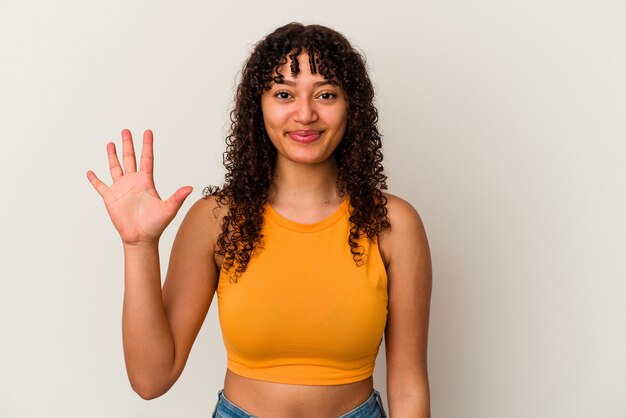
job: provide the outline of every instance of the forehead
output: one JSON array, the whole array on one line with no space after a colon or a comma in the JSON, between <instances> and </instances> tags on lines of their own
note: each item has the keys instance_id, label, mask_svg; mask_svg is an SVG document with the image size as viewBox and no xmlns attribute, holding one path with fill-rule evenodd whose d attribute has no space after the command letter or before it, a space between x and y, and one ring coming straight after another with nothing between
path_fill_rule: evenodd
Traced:
<instances>
[{"instance_id":1,"label":"forehead","mask_svg":"<svg viewBox=\"0 0 626 418\"><path fill-rule=\"evenodd\" d=\"M321 60L318 54L314 53L312 54L305 49L300 51L294 51L283 58L282 64L275 68L272 75L272 81L269 85L278 84L291 84L286 81L295 81L299 78L305 78L313 80L318 84L323 82L325 84L339 85L334 72L330 66Z\"/></svg>"}]
</instances>

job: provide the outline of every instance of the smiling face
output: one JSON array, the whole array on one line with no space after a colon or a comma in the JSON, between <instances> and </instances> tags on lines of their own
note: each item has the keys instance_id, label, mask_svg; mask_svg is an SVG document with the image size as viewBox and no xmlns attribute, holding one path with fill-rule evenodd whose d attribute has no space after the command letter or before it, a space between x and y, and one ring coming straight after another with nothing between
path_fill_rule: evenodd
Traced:
<instances>
[{"instance_id":1,"label":"smiling face","mask_svg":"<svg viewBox=\"0 0 626 418\"><path fill-rule=\"evenodd\" d=\"M308 55L305 51L297 57L300 70L296 76L291 74L289 62L279 69L280 73L284 74L283 83L272 83L271 88L262 92L261 105L266 132L277 151L277 158L297 163L314 164L328 161L341 141L346 130L348 108L346 93L341 87L330 84L322 75L311 73Z\"/></svg>"}]
</instances>

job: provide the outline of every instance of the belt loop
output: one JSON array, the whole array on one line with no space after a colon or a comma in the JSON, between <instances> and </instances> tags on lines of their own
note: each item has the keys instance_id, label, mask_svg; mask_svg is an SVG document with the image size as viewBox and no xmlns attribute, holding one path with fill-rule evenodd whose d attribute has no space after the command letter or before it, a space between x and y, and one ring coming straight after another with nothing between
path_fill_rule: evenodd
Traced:
<instances>
[{"instance_id":1,"label":"belt loop","mask_svg":"<svg viewBox=\"0 0 626 418\"><path fill-rule=\"evenodd\" d=\"M384 407L381 395L380 394L377 390L374 389L375 397L376 401L380 407L381 413L382 418L387 418L387 415L385 410Z\"/></svg>"}]
</instances>

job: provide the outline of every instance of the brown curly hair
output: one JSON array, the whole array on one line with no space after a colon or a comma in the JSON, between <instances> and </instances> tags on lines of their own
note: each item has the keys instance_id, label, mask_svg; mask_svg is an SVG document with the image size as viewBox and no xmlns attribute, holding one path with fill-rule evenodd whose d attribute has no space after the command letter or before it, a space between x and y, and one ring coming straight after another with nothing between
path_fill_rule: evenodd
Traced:
<instances>
[{"instance_id":1,"label":"brown curly hair","mask_svg":"<svg viewBox=\"0 0 626 418\"><path fill-rule=\"evenodd\" d=\"M362 264L364 252L357 240L364 236L372 240L391 225L387 217L386 200L381 191L387 189L386 180L382 165L381 136L377 128L378 114L373 102L374 90L365 66L365 60L340 33L323 26L291 23L277 29L256 44L242 71L241 80L236 91L235 106L231 113L231 130L226 139L227 146L224 155L224 164L227 171L223 187L206 187L203 192L205 198L213 194L219 204L231 206L223 220L216 253L224 256L223 269L228 271L235 265L234 282L245 271L254 248L261 244L264 209L274 172L276 151L265 129L261 106L261 94L275 82L281 82L284 76L278 70L290 61L290 69L294 76L300 72L297 57L302 51L308 54L311 73L317 72L332 84L341 86L347 94L348 106L348 118L345 134L334 153L338 170L336 185L339 196L348 195L351 207L349 244L353 258L357 265Z\"/></svg>"}]
</instances>

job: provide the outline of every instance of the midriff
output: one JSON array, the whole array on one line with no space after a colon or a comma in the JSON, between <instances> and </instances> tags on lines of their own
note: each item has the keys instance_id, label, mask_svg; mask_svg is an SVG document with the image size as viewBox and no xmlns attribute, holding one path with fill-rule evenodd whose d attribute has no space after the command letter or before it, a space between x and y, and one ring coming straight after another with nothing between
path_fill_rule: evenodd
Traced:
<instances>
[{"instance_id":1,"label":"midriff","mask_svg":"<svg viewBox=\"0 0 626 418\"><path fill-rule=\"evenodd\" d=\"M291 418L295 417L304 418L336 418L350 411L368 399L373 391L373 381L372 377L353 383L338 385L303 385L276 383L252 379L238 375L227 369L224 386L224 396L233 403L255 416L262 418Z\"/></svg>"}]
</instances>

